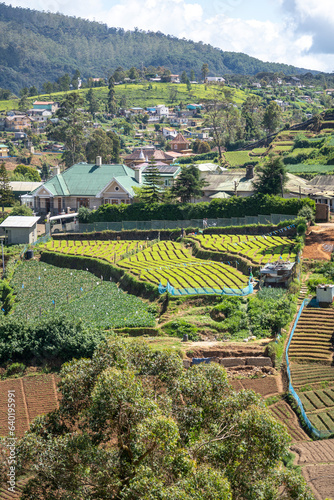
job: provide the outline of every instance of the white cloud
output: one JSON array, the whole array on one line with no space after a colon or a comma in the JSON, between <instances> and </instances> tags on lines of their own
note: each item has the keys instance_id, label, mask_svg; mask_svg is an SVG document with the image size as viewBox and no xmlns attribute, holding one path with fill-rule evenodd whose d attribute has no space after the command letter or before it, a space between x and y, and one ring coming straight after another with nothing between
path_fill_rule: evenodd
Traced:
<instances>
[{"instance_id":1,"label":"white cloud","mask_svg":"<svg viewBox=\"0 0 334 500\"><path fill-rule=\"evenodd\" d=\"M242 52L266 61L287 63L306 68L328 71L333 71L333 50L329 45L327 31L319 29L326 20L326 27L331 26L334 30L334 11L331 7L332 0L275 0L281 3L283 16L275 21L259 21L255 19L244 20L234 15L243 8L241 0L215 0L210 6L210 12L203 9L198 0L163 0L119 0L108 9L102 0L95 0L94 4L89 0L73 0L69 2L62 0L11 0L12 5L28 6L40 10L48 10L100 21L112 26L127 29L137 28L152 31L158 31L180 37L211 44L224 50ZM333 35L330 41L333 45Z\"/></svg>"}]
</instances>

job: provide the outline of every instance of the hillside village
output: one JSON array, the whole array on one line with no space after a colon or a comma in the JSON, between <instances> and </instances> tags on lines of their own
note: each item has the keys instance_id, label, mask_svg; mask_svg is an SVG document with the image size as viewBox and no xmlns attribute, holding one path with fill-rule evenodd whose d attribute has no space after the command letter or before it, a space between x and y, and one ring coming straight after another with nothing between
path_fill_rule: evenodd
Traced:
<instances>
[{"instance_id":1,"label":"hillside village","mask_svg":"<svg viewBox=\"0 0 334 500\"><path fill-rule=\"evenodd\" d=\"M23 27L22 53L27 50L26 41L39 38L38 23L46 46L49 35L54 38L54 50L63 34L55 35L49 24L68 28L68 38L82 40L82 29L92 30L91 51L98 50L101 32L107 45L114 39L140 44L143 38L149 52L155 43L170 43L171 65L132 64L132 55L124 55L124 65L100 72L93 65L62 74L41 64L41 76L23 78L18 64L9 71L8 87L0 89L0 234L2 254L0 296L0 499L183 500L329 500L334 497L334 75L266 63L236 53L236 61L214 62L215 48L175 38L176 45L194 51L191 65L172 60L173 38L157 33L127 32L84 20L34 11L17 9L2 5L0 11ZM254 64L254 71L223 71L225 64Z\"/></svg>"}]
</instances>

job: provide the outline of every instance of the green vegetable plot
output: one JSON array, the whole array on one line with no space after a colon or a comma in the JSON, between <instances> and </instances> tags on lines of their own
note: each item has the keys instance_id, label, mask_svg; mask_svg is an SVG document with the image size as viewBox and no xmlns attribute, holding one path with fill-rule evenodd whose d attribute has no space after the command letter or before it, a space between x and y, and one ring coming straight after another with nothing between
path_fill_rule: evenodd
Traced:
<instances>
[{"instance_id":1,"label":"green vegetable plot","mask_svg":"<svg viewBox=\"0 0 334 500\"><path fill-rule=\"evenodd\" d=\"M219 290L226 288L241 289L248 285L248 278L236 269L226 264L198 259L192 256L180 243L168 242L161 242L131 257L118 262L119 266L129 271L141 279L157 285L161 284L165 286L168 282L177 289L193 288L213 288Z\"/></svg>"},{"instance_id":2,"label":"green vegetable plot","mask_svg":"<svg viewBox=\"0 0 334 500\"><path fill-rule=\"evenodd\" d=\"M126 254L133 253L142 249L148 244L143 241L116 241L80 240L76 241L70 240L52 240L45 244L45 249L71 255L80 255L98 258L113 263L123 258Z\"/></svg>"},{"instance_id":3,"label":"green vegetable plot","mask_svg":"<svg viewBox=\"0 0 334 500\"><path fill-rule=\"evenodd\" d=\"M57 311L102 328L154 326L155 322L154 317L148 310L148 305L139 298L126 293L119 289L115 283L102 281L89 272L60 268L40 262L33 261L22 263L16 270L11 284L17 294L17 303L12 314L29 320L51 312Z\"/></svg>"},{"instance_id":4,"label":"green vegetable plot","mask_svg":"<svg viewBox=\"0 0 334 500\"><path fill-rule=\"evenodd\" d=\"M199 242L202 248L207 250L227 253L239 255L246 258L256 264L263 264L276 261L282 257L282 261L291 260L295 260L296 254L293 249L294 245L294 241L285 237L275 236L265 236L259 235L255 236L245 235L198 235L196 236L189 236Z\"/></svg>"}]
</instances>

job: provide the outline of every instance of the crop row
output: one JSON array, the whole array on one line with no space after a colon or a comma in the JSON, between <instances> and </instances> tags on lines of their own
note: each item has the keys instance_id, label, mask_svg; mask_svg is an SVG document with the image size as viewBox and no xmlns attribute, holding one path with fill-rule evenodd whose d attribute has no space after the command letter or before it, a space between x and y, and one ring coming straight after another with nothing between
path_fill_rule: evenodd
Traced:
<instances>
[{"instance_id":1,"label":"crop row","mask_svg":"<svg viewBox=\"0 0 334 500\"><path fill-rule=\"evenodd\" d=\"M106 329L117 327L129 327L154 326L155 321L153 315L148 312L148 306L139 298L126 293L119 289L115 283L101 280L89 272L60 268L36 261L22 263L16 270L11 283L17 295L17 303L12 314L25 319L33 319L40 315L49 313L56 310L76 319L80 318L87 323Z\"/></svg>"},{"instance_id":2,"label":"crop row","mask_svg":"<svg viewBox=\"0 0 334 500\"><path fill-rule=\"evenodd\" d=\"M302 402L306 412L322 409L329 407L334 407L334 390L329 388L328 389L309 391L300 394L300 398Z\"/></svg>"},{"instance_id":3,"label":"crop row","mask_svg":"<svg viewBox=\"0 0 334 500\"><path fill-rule=\"evenodd\" d=\"M119 241L77 240L53 240L46 243L44 247L45 249L71 255L79 255L98 258L112 263L122 259L128 254L131 254L142 250L147 247L148 242L144 241Z\"/></svg>"},{"instance_id":4,"label":"crop row","mask_svg":"<svg viewBox=\"0 0 334 500\"><path fill-rule=\"evenodd\" d=\"M329 410L331 411L325 411L314 414L308 414L308 417L310 421L315 428L320 431L329 431L334 432L334 410Z\"/></svg>"},{"instance_id":5,"label":"crop row","mask_svg":"<svg viewBox=\"0 0 334 500\"><path fill-rule=\"evenodd\" d=\"M179 288L213 288L219 290L226 288L244 288L247 284L248 278L236 269L226 264L197 259L190 255L188 251L179 243L169 242L160 242L147 249L119 262L119 266L130 271L142 280L148 281L157 285L160 283L165 286L168 281L172 287Z\"/></svg>"},{"instance_id":6,"label":"crop row","mask_svg":"<svg viewBox=\"0 0 334 500\"><path fill-rule=\"evenodd\" d=\"M240 255L245 257L255 263L260 264L278 260L282 256L282 260L295 259L296 255L293 249L294 245L293 241L285 237L275 236L269 236L231 235L199 235L191 237L199 241L203 249Z\"/></svg>"}]
</instances>

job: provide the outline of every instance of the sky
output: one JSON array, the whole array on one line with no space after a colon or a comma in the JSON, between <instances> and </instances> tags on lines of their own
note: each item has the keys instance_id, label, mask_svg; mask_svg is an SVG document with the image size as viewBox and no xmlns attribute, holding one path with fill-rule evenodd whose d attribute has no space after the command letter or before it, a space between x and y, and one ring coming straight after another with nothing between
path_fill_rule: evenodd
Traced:
<instances>
[{"instance_id":1,"label":"sky","mask_svg":"<svg viewBox=\"0 0 334 500\"><path fill-rule=\"evenodd\" d=\"M105 23L110 27L120 27L126 29L140 29L161 32L179 37L207 43L227 51L242 52L265 61L285 63L308 69L330 72L334 72L334 17L333 0L93 0L12 0L4 2L13 6L27 7L42 11L59 12Z\"/></svg>"}]
</instances>

